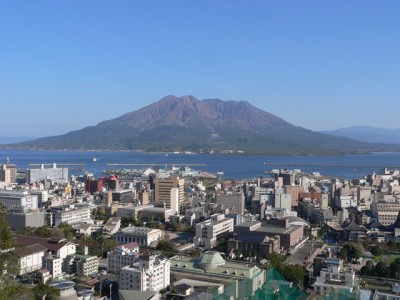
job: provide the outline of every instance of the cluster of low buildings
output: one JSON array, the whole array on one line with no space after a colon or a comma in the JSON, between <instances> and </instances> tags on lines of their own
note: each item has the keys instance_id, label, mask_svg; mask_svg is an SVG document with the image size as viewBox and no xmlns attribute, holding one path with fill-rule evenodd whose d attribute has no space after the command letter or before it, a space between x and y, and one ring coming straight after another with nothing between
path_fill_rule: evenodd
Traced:
<instances>
[{"instance_id":1,"label":"cluster of low buildings","mask_svg":"<svg viewBox=\"0 0 400 300\"><path fill-rule=\"evenodd\" d=\"M341 240L356 241L368 238L377 241L400 240L400 198L399 171L383 169L379 174L373 173L361 179L348 180L327 178L318 174L305 174L298 170L272 170L271 177L252 180L222 180L213 175L184 168L135 170L134 172L95 178L91 173L80 176L68 176L68 168L59 168L56 164L26 170L25 176L17 176L16 165L0 165L0 203L7 209L10 228L16 233L27 227L56 227L62 224L69 224L75 230L76 238L98 234L114 240L117 245L107 255L107 272L118 274L119 289L126 299L130 295L128 291L157 292L168 288L170 299L184 299L194 294L223 294L227 286L238 285L237 292L243 280L247 284L241 288L252 294L266 282L266 273L255 265L271 253L290 254L303 245L306 240L321 230ZM18 276L38 271L45 281L63 278L67 274L89 276L99 273L99 258L89 255L86 247L78 248L76 242L63 239L50 239L15 234L14 240L24 248L10 249L20 261ZM355 273L346 267L338 258L326 257L314 277L313 289L316 294L326 293L333 285L338 286L339 281L349 282L347 291L354 292ZM164 240L167 234L165 229L180 225L193 229L185 242L177 245L179 252L171 258L154 250L160 240ZM201 256L195 259L187 255L194 250L201 251ZM122 228L121 219L132 223ZM133 226L139 222L142 226Z\"/></svg>"}]
</instances>

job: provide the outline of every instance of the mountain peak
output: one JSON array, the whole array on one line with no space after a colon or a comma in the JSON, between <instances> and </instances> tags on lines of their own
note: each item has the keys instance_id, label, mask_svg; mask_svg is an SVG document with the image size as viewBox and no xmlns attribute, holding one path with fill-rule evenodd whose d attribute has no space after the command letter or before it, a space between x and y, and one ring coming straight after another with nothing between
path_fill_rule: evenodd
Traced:
<instances>
[{"instance_id":1,"label":"mountain peak","mask_svg":"<svg viewBox=\"0 0 400 300\"><path fill-rule=\"evenodd\" d=\"M39 139L35 141L18 144L16 148L43 149L96 149L119 150L170 151L194 151L231 153L237 151L254 154L277 154L281 155L292 154L322 154L347 153L360 150L366 147L363 143L313 132L303 128L294 126L274 115L253 106L248 101L225 101L218 99L209 99L199 100L191 95L185 95L180 97L169 95L154 103L135 111L127 113L117 118L102 122L95 126L88 127L59 136ZM374 151L383 150L373 148Z\"/></svg>"}]
</instances>

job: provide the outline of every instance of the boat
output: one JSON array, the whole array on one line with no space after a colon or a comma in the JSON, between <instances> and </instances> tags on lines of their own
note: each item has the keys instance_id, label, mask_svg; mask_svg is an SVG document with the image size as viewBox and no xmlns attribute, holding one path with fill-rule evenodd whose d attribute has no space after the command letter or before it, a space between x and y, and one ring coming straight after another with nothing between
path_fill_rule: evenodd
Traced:
<instances>
[{"instance_id":1,"label":"boat","mask_svg":"<svg viewBox=\"0 0 400 300\"><path fill-rule=\"evenodd\" d=\"M93 157L92 161L95 162L97 161L97 158L95 157Z\"/></svg>"}]
</instances>

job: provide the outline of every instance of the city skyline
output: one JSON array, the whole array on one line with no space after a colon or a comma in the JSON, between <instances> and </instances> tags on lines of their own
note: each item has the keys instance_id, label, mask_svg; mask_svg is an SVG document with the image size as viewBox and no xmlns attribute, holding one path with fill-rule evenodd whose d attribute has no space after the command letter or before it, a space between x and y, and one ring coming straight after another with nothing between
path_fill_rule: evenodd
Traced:
<instances>
[{"instance_id":1,"label":"city skyline","mask_svg":"<svg viewBox=\"0 0 400 300\"><path fill-rule=\"evenodd\" d=\"M3 114L0 124L5 129L0 136L48 136L62 134L101 122L144 107L170 94L178 96L192 95L199 99L214 98L225 100L244 100L293 124L317 131L359 125L367 125L385 128L400 128L397 112L400 89L397 84L400 73L398 69L400 44L394 37L400 22L396 15L400 5L394 1L386 1L385 5L371 1L338 2L332 3L297 1L289 1L284 4L267 1L212 2L154 1L145 3L124 1L112 4L102 1L78 3L45 1L38 3L25 1L0 3L1 49L0 96L3 100Z\"/></svg>"}]
</instances>

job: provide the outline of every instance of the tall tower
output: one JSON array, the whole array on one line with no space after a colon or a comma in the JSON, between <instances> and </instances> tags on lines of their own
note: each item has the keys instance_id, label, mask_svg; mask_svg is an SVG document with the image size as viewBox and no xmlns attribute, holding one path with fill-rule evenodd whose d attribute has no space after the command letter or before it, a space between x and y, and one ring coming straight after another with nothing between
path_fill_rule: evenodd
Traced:
<instances>
[{"instance_id":1,"label":"tall tower","mask_svg":"<svg viewBox=\"0 0 400 300\"><path fill-rule=\"evenodd\" d=\"M184 199L184 184L185 182L183 178L175 177L164 179L160 178L156 178L154 182L155 186L155 202L163 202L165 208L169 208L176 209L176 198L178 203L179 213L183 213Z\"/></svg>"},{"instance_id":2,"label":"tall tower","mask_svg":"<svg viewBox=\"0 0 400 300\"><path fill-rule=\"evenodd\" d=\"M16 175L17 171L16 170L16 166L11 164L3 164L5 165L0 165L0 181L3 181L8 185L12 183L16 183Z\"/></svg>"}]
</instances>

